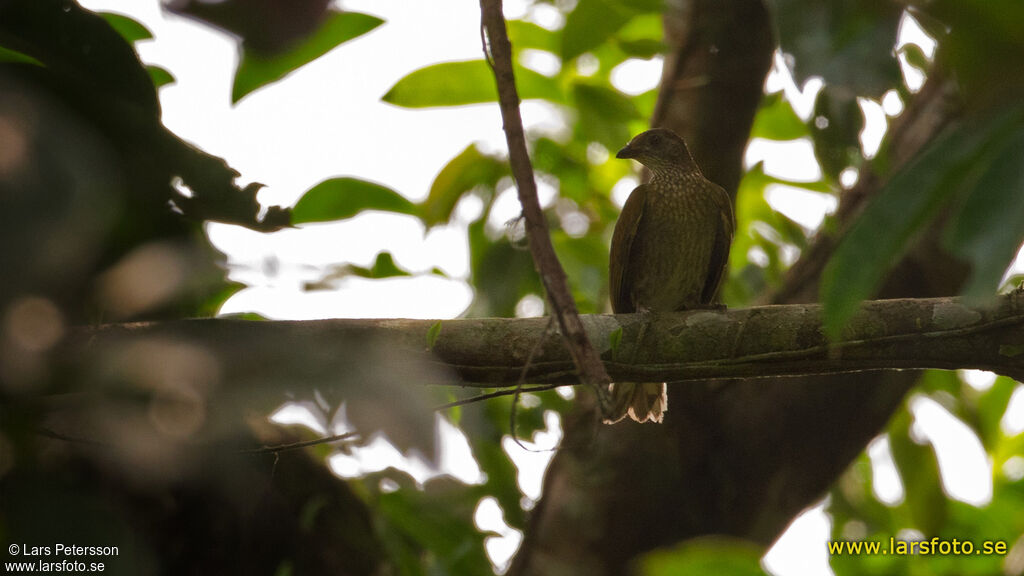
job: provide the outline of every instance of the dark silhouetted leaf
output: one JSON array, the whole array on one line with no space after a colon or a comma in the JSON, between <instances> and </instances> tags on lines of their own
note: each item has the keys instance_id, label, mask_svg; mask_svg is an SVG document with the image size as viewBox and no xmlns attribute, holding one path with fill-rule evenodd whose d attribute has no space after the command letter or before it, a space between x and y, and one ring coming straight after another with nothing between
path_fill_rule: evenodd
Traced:
<instances>
[{"instance_id":1,"label":"dark silhouetted leaf","mask_svg":"<svg viewBox=\"0 0 1024 576\"><path fill-rule=\"evenodd\" d=\"M783 52L794 55L795 63L794 74L798 84L803 84L810 76L821 76L827 84L851 94L877 98L900 82L900 72L894 51L902 6L883 0L871 0L856 2L808 2L800 0L775 0L780 45Z\"/></svg>"},{"instance_id":2,"label":"dark silhouetted leaf","mask_svg":"<svg viewBox=\"0 0 1024 576\"><path fill-rule=\"evenodd\" d=\"M827 86L818 95L811 121L808 127L813 140L815 154L822 170L831 180L838 181L840 173L846 168L851 166L858 167L863 161L859 137L864 125L864 116L854 96L849 91L837 90Z\"/></svg>"},{"instance_id":3,"label":"dark silhouetted leaf","mask_svg":"<svg viewBox=\"0 0 1024 576\"><path fill-rule=\"evenodd\" d=\"M265 55L250 49L244 49L235 76L232 92L232 102L235 103L254 90L265 85L279 80L296 69L318 58L343 43L367 33L382 24L383 20L370 15L354 12L332 12L321 26L310 36L291 49L275 55Z\"/></svg>"},{"instance_id":4,"label":"dark silhouetted leaf","mask_svg":"<svg viewBox=\"0 0 1024 576\"><path fill-rule=\"evenodd\" d=\"M332 221L349 218L365 210L376 210L414 215L418 212L416 206L398 193L381 185L358 179L345 177L330 179L318 184L305 193L292 211L292 224Z\"/></svg>"},{"instance_id":5,"label":"dark silhouetted leaf","mask_svg":"<svg viewBox=\"0 0 1024 576\"><path fill-rule=\"evenodd\" d=\"M317 31L331 13L329 0L174 0L162 3L167 10L201 21L204 25L211 25L226 31L240 39L246 49L253 49L265 55L275 55L288 50Z\"/></svg>"},{"instance_id":6,"label":"dark silhouetted leaf","mask_svg":"<svg viewBox=\"0 0 1024 576\"><path fill-rule=\"evenodd\" d=\"M138 115L134 122L148 122L147 129L155 130L159 119L159 103L152 82L131 46L103 17L82 8L75 2L34 1L0 3L3 13L0 23L0 35L6 48L38 60L70 90L78 91L80 99L98 108L105 106L106 123L114 123L127 113ZM136 108L128 112L122 108L128 106ZM59 30L59 43L53 40Z\"/></svg>"},{"instance_id":7,"label":"dark silhouetted leaf","mask_svg":"<svg viewBox=\"0 0 1024 576\"><path fill-rule=\"evenodd\" d=\"M972 271L963 292L964 296L976 302L994 297L1003 274L1024 240L1024 123L1020 123L1016 133L998 145L997 149L988 154L988 167L975 184L962 209L950 223L945 237L946 245L952 253L971 263Z\"/></svg>"},{"instance_id":8,"label":"dark silhouetted leaf","mask_svg":"<svg viewBox=\"0 0 1024 576\"><path fill-rule=\"evenodd\" d=\"M492 71L483 59L435 64L415 71L400 79L382 98L385 102L410 108L465 105L497 101L497 89ZM538 98L556 102L562 102L561 92L556 81L531 70L517 66L515 72L517 88L522 99Z\"/></svg>"},{"instance_id":9,"label":"dark silhouetted leaf","mask_svg":"<svg viewBox=\"0 0 1024 576\"><path fill-rule=\"evenodd\" d=\"M1012 133L1020 121L1020 109L1015 109L983 121L972 119L947 130L905 167L894 176L879 194L867 207L840 243L823 273L821 294L825 309L825 328L830 337L838 337L844 324L856 310L859 302L871 296L881 282L887 270L898 261L914 236L932 221L949 199L962 189L966 183L970 186L988 164L984 162L987 144L1005 139L1007 133Z\"/></svg>"}]
</instances>

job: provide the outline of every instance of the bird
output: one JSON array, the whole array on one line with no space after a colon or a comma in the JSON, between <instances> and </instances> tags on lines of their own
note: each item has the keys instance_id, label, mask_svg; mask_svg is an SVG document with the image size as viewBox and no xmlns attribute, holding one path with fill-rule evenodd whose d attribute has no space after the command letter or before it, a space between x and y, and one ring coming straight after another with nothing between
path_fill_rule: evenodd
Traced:
<instances>
[{"instance_id":1,"label":"bird","mask_svg":"<svg viewBox=\"0 0 1024 576\"><path fill-rule=\"evenodd\" d=\"M609 272L611 304L614 313L658 313L712 307L727 262L735 224L730 196L723 188L704 177L683 139L671 130L657 128L640 133L615 155L620 159L634 159L649 169L652 179L631 191L615 226L611 243ZM604 418L607 424L618 422L628 416L638 422L662 422L667 406L666 383L623 383L611 383L612 412ZM637 346L641 345L646 323L641 328Z\"/></svg>"}]
</instances>

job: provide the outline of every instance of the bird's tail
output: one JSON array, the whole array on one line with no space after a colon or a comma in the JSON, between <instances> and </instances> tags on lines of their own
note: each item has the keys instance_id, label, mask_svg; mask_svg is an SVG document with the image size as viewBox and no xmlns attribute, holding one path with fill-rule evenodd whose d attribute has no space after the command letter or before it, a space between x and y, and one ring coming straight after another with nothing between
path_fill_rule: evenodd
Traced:
<instances>
[{"instance_id":1,"label":"bird's tail","mask_svg":"<svg viewBox=\"0 0 1024 576\"><path fill-rule=\"evenodd\" d=\"M640 423L648 421L659 423L663 421L664 413L667 409L667 398L666 385L662 383L636 383L625 382L611 384L611 393L613 404L612 414L603 421L608 424L617 423L627 416Z\"/></svg>"}]
</instances>

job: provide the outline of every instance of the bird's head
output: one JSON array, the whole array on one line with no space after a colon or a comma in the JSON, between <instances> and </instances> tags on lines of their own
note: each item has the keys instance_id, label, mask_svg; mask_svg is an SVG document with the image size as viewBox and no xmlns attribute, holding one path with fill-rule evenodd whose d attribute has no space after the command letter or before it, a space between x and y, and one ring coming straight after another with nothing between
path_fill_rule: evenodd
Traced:
<instances>
[{"instance_id":1,"label":"bird's head","mask_svg":"<svg viewBox=\"0 0 1024 576\"><path fill-rule=\"evenodd\" d=\"M692 170L696 169L696 165L683 139L671 130L658 128L645 131L636 136L623 148L615 156L621 159L634 159L655 172L667 169L677 169Z\"/></svg>"}]
</instances>

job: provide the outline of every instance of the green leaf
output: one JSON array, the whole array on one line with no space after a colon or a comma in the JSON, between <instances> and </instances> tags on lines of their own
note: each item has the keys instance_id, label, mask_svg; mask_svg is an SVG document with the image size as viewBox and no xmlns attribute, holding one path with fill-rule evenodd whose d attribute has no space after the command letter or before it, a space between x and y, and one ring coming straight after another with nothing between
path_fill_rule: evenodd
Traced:
<instances>
[{"instance_id":1,"label":"green leaf","mask_svg":"<svg viewBox=\"0 0 1024 576\"><path fill-rule=\"evenodd\" d=\"M590 234L579 237L572 237L559 229L552 232L552 242L557 255L569 279L571 288L580 313L599 313L604 309L607 289L607 260L608 248L601 236Z\"/></svg>"},{"instance_id":2,"label":"green leaf","mask_svg":"<svg viewBox=\"0 0 1024 576\"><path fill-rule=\"evenodd\" d=\"M504 511L506 519L510 526L523 530L526 523L526 517L520 505L522 496L517 483L517 471L514 465L501 446L502 439L508 432L511 400L507 397L502 400L489 401L484 404L466 406L460 426L471 446L473 455L485 477L485 484L481 487L484 492L495 497Z\"/></svg>"},{"instance_id":3,"label":"green leaf","mask_svg":"<svg viewBox=\"0 0 1024 576\"><path fill-rule=\"evenodd\" d=\"M1014 133L989 154L988 168L975 184L963 207L950 223L944 239L947 249L972 264L971 274L962 292L971 301L978 302L995 297L1002 275L1018 250L1024 237L1024 121Z\"/></svg>"},{"instance_id":4,"label":"green leaf","mask_svg":"<svg viewBox=\"0 0 1024 576\"><path fill-rule=\"evenodd\" d=\"M376 257L373 265L368 268L348 263L336 265L329 268L326 274L319 279L304 283L302 289L308 291L329 290L338 290L338 281L353 276L370 279L375 279L413 276L411 272L399 267L395 262L391 253L387 251L381 251Z\"/></svg>"},{"instance_id":5,"label":"green leaf","mask_svg":"<svg viewBox=\"0 0 1024 576\"><path fill-rule=\"evenodd\" d=\"M573 11L568 14L562 34L561 54L563 61L568 61L604 43L629 22L636 15L648 12L660 12L663 8L663 3L658 0L647 0L640 2L630 2L619 0L580 0Z\"/></svg>"},{"instance_id":6,"label":"green leaf","mask_svg":"<svg viewBox=\"0 0 1024 576\"><path fill-rule=\"evenodd\" d=\"M420 205L423 220L428 228L443 223L448 222L456 205L465 193L479 186L487 187L492 192L499 179L508 174L507 163L495 157L483 154L475 145L471 144L445 166L434 180L428 196Z\"/></svg>"},{"instance_id":7,"label":"green leaf","mask_svg":"<svg viewBox=\"0 0 1024 576\"><path fill-rule=\"evenodd\" d=\"M978 436L989 453L994 452L1002 437L1001 423L1012 396L1018 385L1014 380L1004 376L999 376L989 390L985 391L977 403L976 412Z\"/></svg>"},{"instance_id":8,"label":"green leaf","mask_svg":"<svg viewBox=\"0 0 1024 576\"><path fill-rule=\"evenodd\" d=\"M428 349L432 349L434 346L440 334L442 327L442 322L437 320L428 330L426 336L426 340Z\"/></svg>"},{"instance_id":9,"label":"green leaf","mask_svg":"<svg viewBox=\"0 0 1024 576\"><path fill-rule=\"evenodd\" d=\"M859 135L864 125L864 116L853 93L826 85L817 97L813 114L814 121L808 126L814 146L814 151L823 172L833 181L838 181L841 171L850 166L859 166L863 161L860 145ZM824 118L825 124L817 124L819 118Z\"/></svg>"},{"instance_id":10,"label":"green leaf","mask_svg":"<svg viewBox=\"0 0 1024 576\"><path fill-rule=\"evenodd\" d=\"M853 2L808 2L804 0L777 0L775 4L780 46L783 51L795 57L794 76L799 86L812 76L821 76L826 84L851 94L877 98L900 83L900 70L893 52L903 7L893 3L881 1Z\"/></svg>"},{"instance_id":11,"label":"green leaf","mask_svg":"<svg viewBox=\"0 0 1024 576\"><path fill-rule=\"evenodd\" d=\"M765 573L760 566L760 560L765 551L762 547L751 542L722 536L710 536L687 541L680 545L670 549L662 549L646 554L640 561L643 576L667 576L704 574L722 576L763 576Z\"/></svg>"},{"instance_id":12,"label":"green leaf","mask_svg":"<svg viewBox=\"0 0 1024 576\"><path fill-rule=\"evenodd\" d=\"M418 212L416 206L398 193L386 187L370 182L353 178L344 177L327 180L318 184L306 192L298 202L292 211L292 224L340 220L349 218L365 210L376 210L414 215Z\"/></svg>"},{"instance_id":13,"label":"green leaf","mask_svg":"<svg viewBox=\"0 0 1024 576\"><path fill-rule=\"evenodd\" d=\"M667 45L662 41L650 39L644 39L640 40L620 40L618 43L619 48L627 55L635 58L648 59L663 53L667 50Z\"/></svg>"},{"instance_id":14,"label":"green leaf","mask_svg":"<svg viewBox=\"0 0 1024 576\"><path fill-rule=\"evenodd\" d=\"M633 102L639 111L642 118L649 118L653 115L657 102L658 94L659 90L656 88L640 94L633 97Z\"/></svg>"},{"instance_id":15,"label":"green leaf","mask_svg":"<svg viewBox=\"0 0 1024 576\"><path fill-rule=\"evenodd\" d=\"M664 41L664 35L661 12L657 11L651 13L641 14L633 18L616 33L617 45L626 55L638 58L647 59L666 52L668 48Z\"/></svg>"},{"instance_id":16,"label":"green leaf","mask_svg":"<svg viewBox=\"0 0 1024 576\"><path fill-rule=\"evenodd\" d=\"M507 21L507 32L514 50L533 49L546 51L554 54L558 54L558 33L529 22L517 20Z\"/></svg>"},{"instance_id":17,"label":"green leaf","mask_svg":"<svg viewBox=\"0 0 1024 576\"><path fill-rule=\"evenodd\" d=\"M930 63L922 48L917 43L906 43L899 51L906 57L907 63L922 72L927 72L930 66Z\"/></svg>"},{"instance_id":18,"label":"green leaf","mask_svg":"<svg viewBox=\"0 0 1024 576\"><path fill-rule=\"evenodd\" d=\"M155 88L157 88L174 83L176 80L170 72L160 66L148 65L146 68L153 82Z\"/></svg>"},{"instance_id":19,"label":"green leaf","mask_svg":"<svg viewBox=\"0 0 1024 576\"><path fill-rule=\"evenodd\" d=\"M153 35L144 25L129 17L120 14L105 12L99 12L98 15L102 17L123 38L129 43L132 44L138 41L152 39Z\"/></svg>"},{"instance_id":20,"label":"green leaf","mask_svg":"<svg viewBox=\"0 0 1024 576\"><path fill-rule=\"evenodd\" d=\"M913 526L925 534L936 534L946 522L948 501L942 487L937 457L933 446L918 444L910 438L911 417L905 409L894 420L889 432L889 439L892 456L905 489L906 498L903 505L910 514Z\"/></svg>"},{"instance_id":21,"label":"green leaf","mask_svg":"<svg viewBox=\"0 0 1024 576\"><path fill-rule=\"evenodd\" d=\"M342 12L332 11L317 31L290 50L272 56L262 55L250 49L244 49L235 76L232 92L232 102L236 103L249 93L267 84L277 81L298 68L318 58L343 43L365 34L381 25L384 21L371 15L354 12Z\"/></svg>"},{"instance_id":22,"label":"green leaf","mask_svg":"<svg viewBox=\"0 0 1024 576\"><path fill-rule=\"evenodd\" d=\"M585 144L580 145L577 139L565 145L560 144L548 138L538 138L533 144L532 157L535 169L540 173L544 173L558 175L559 183L559 195L573 200L579 203L585 202L587 198L593 198L594 194L589 181L593 174L587 164L585 154ZM624 175L629 168L625 163L618 162ZM607 194L609 186L602 191Z\"/></svg>"},{"instance_id":23,"label":"green leaf","mask_svg":"<svg viewBox=\"0 0 1024 576\"><path fill-rule=\"evenodd\" d=\"M497 89L492 71L484 60L469 60L431 65L412 72L398 81L382 98L386 102L403 107L412 108L465 105L497 101ZM517 65L514 70L519 96L523 99L541 98L557 103L563 100L557 81Z\"/></svg>"},{"instance_id":24,"label":"green leaf","mask_svg":"<svg viewBox=\"0 0 1024 576\"><path fill-rule=\"evenodd\" d=\"M17 51L0 46L0 63L23 63L44 66L44 64L35 58Z\"/></svg>"},{"instance_id":25,"label":"green leaf","mask_svg":"<svg viewBox=\"0 0 1024 576\"><path fill-rule=\"evenodd\" d=\"M412 547L425 574L490 574L492 570L484 550L484 535L474 526L473 517L479 498L478 490L463 485L446 476L427 481L421 490L403 478L400 489L392 492L376 494L375 510L382 525L380 529L385 532L385 538L390 540L401 535L391 543ZM378 477L396 478L394 472L387 470L367 479L379 483Z\"/></svg>"},{"instance_id":26,"label":"green leaf","mask_svg":"<svg viewBox=\"0 0 1024 576\"><path fill-rule=\"evenodd\" d=\"M805 123L797 116L789 102L784 97L782 92L766 95L762 100L760 108L756 114L750 136L774 140L792 140L810 135L809 130Z\"/></svg>"},{"instance_id":27,"label":"green leaf","mask_svg":"<svg viewBox=\"0 0 1024 576\"><path fill-rule=\"evenodd\" d=\"M369 275L364 277L377 279L382 278L408 276L412 276L409 272L398 267L393 258L392 253L385 251L381 251L377 256L373 265L369 270Z\"/></svg>"},{"instance_id":28,"label":"green leaf","mask_svg":"<svg viewBox=\"0 0 1024 576\"><path fill-rule=\"evenodd\" d=\"M610 333L609 338L610 347L613 352L617 351L621 344L623 333L623 328L620 326Z\"/></svg>"},{"instance_id":29,"label":"green leaf","mask_svg":"<svg viewBox=\"0 0 1024 576\"><path fill-rule=\"evenodd\" d=\"M626 143L630 136L628 121L640 117L639 112L629 97L604 84L585 82L576 82L573 86L573 95L581 121L577 124L585 137L599 142L609 149L614 151Z\"/></svg>"},{"instance_id":30,"label":"green leaf","mask_svg":"<svg viewBox=\"0 0 1024 576\"><path fill-rule=\"evenodd\" d=\"M528 250L513 246L504 235L494 241L487 236L485 218L473 223L469 226L470 260L471 282L475 289L475 297L467 316L474 317L488 316L511 317L515 315L515 306L523 296L530 293L543 294L543 289Z\"/></svg>"},{"instance_id":31,"label":"green leaf","mask_svg":"<svg viewBox=\"0 0 1024 576\"><path fill-rule=\"evenodd\" d=\"M772 184L780 184L825 194L834 194L834 190L824 181L806 183L787 181L764 173L763 162L759 162L744 174L736 194L735 208L737 227L730 255L729 278L723 289L723 299L731 306L746 305L758 295L779 285L788 266L782 252L793 247L801 249L806 246L808 232L800 225L781 213L774 210L767 201L765 193L767 187ZM752 249L767 255L766 262L754 264L747 258Z\"/></svg>"},{"instance_id":32,"label":"green leaf","mask_svg":"<svg viewBox=\"0 0 1024 576\"><path fill-rule=\"evenodd\" d=\"M202 301L197 303L196 308L199 317L210 317L215 316L229 298L246 287L243 283L228 281L226 284L214 293L205 295Z\"/></svg>"},{"instance_id":33,"label":"green leaf","mask_svg":"<svg viewBox=\"0 0 1024 576\"><path fill-rule=\"evenodd\" d=\"M984 157L985 145L1000 139L1007 126L1014 128L1019 109L982 121L967 121L947 130L905 167L897 173L870 203L839 244L822 275L821 297L825 308L825 329L831 338L838 337L844 325L857 309L859 302L873 295L890 267L898 261L916 234L931 222L950 198L963 187L965 181L970 182L978 175L974 172Z\"/></svg>"}]
</instances>

